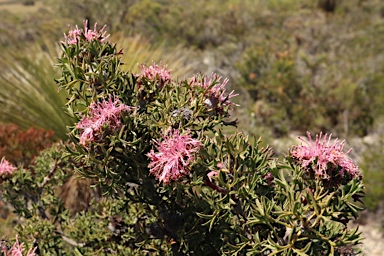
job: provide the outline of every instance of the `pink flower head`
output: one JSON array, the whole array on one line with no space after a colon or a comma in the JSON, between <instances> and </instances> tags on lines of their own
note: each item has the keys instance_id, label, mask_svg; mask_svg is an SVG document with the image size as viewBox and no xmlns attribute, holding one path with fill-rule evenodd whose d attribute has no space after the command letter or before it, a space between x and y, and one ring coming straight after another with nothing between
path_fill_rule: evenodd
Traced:
<instances>
[{"instance_id":1,"label":"pink flower head","mask_svg":"<svg viewBox=\"0 0 384 256\"><path fill-rule=\"evenodd\" d=\"M9 250L5 248L3 248L3 252L5 252L5 255L8 256L23 256L23 251L26 250L22 247L24 247L24 243L19 244L18 237L16 234L16 240L12 247ZM36 246L35 248L28 250L26 256L35 256L35 252L37 248Z\"/></svg>"},{"instance_id":2,"label":"pink flower head","mask_svg":"<svg viewBox=\"0 0 384 256\"><path fill-rule=\"evenodd\" d=\"M222 77L217 75L216 73L212 73L210 77L205 76L202 81L199 81L198 77L194 76L189 84L192 86L196 86L202 88L205 92L205 99L204 103L211 111L216 110L221 115L223 111L223 106L228 106L231 110L235 104L229 100L239 94L234 94L234 90L227 95L226 94L226 86L229 80L230 79L225 79L221 82Z\"/></svg>"},{"instance_id":3,"label":"pink flower head","mask_svg":"<svg viewBox=\"0 0 384 256\"><path fill-rule=\"evenodd\" d=\"M82 31L78 28L77 24L75 29L72 29L71 26L68 27L70 27L70 31L68 32L68 36L65 34L64 33L65 40L67 43L68 44L72 44L76 45L82 33Z\"/></svg>"},{"instance_id":4,"label":"pink flower head","mask_svg":"<svg viewBox=\"0 0 384 256\"><path fill-rule=\"evenodd\" d=\"M343 153L343 149L345 141L340 141L337 139L331 144L331 135L325 134L323 138L321 132L320 135L316 135L316 140L314 143L309 132L307 132L309 143L300 138L306 145L294 146L290 153L293 158L300 163L302 167L308 170L313 170L315 175L324 179L329 179L333 178L332 175L338 174L343 178L347 172L351 178L360 178L361 176L358 168L351 159L346 156L352 149L345 153ZM338 173L334 173L335 169Z\"/></svg>"},{"instance_id":5,"label":"pink flower head","mask_svg":"<svg viewBox=\"0 0 384 256\"><path fill-rule=\"evenodd\" d=\"M75 127L82 130L80 137L80 144L85 146L96 139L101 139L103 131L106 127L110 131L115 131L121 127L121 123L120 119L122 112L130 111L131 107L121 103L117 98L112 98L110 95L109 100L105 100L95 103L94 101L89 107L89 112L87 116L84 116Z\"/></svg>"},{"instance_id":6,"label":"pink flower head","mask_svg":"<svg viewBox=\"0 0 384 256\"><path fill-rule=\"evenodd\" d=\"M210 171L207 175L208 178L211 183L212 181L212 177L217 177L219 175L219 171Z\"/></svg>"},{"instance_id":7,"label":"pink flower head","mask_svg":"<svg viewBox=\"0 0 384 256\"><path fill-rule=\"evenodd\" d=\"M85 38L89 41L91 41L95 39L101 41L99 42L104 42L110 35L105 36L106 32L105 30L106 26L105 24L101 29L97 29L97 23L94 24L94 29L92 30L88 29L88 20L85 20L84 23L84 34Z\"/></svg>"},{"instance_id":8,"label":"pink flower head","mask_svg":"<svg viewBox=\"0 0 384 256\"><path fill-rule=\"evenodd\" d=\"M169 84L171 81L171 70L167 70L167 65L162 65L160 62L160 66L154 62L149 66L143 65L139 66L140 70L140 73L138 74L140 83L152 81L156 81L158 86L158 90L164 87L164 85Z\"/></svg>"},{"instance_id":9,"label":"pink flower head","mask_svg":"<svg viewBox=\"0 0 384 256\"><path fill-rule=\"evenodd\" d=\"M270 172L268 172L264 177L264 179L267 183L270 187L271 186L274 179L274 177L272 173Z\"/></svg>"},{"instance_id":10,"label":"pink flower head","mask_svg":"<svg viewBox=\"0 0 384 256\"><path fill-rule=\"evenodd\" d=\"M87 41L91 41L95 39L101 42L104 42L110 35L105 36L106 32L105 30L106 26L105 24L101 29L97 29L97 23L95 23L94 28L93 30L89 29L88 28L88 20L83 21L84 27L84 31L79 29L77 25L75 29L73 29L69 26L70 27L70 31L68 32L68 36L64 33L65 41L68 44L72 44L76 45L78 41L80 41L82 35L84 35L84 37Z\"/></svg>"},{"instance_id":11,"label":"pink flower head","mask_svg":"<svg viewBox=\"0 0 384 256\"><path fill-rule=\"evenodd\" d=\"M17 168L10 163L3 157L0 162L0 177L4 177L12 174Z\"/></svg>"},{"instance_id":12,"label":"pink flower head","mask_svg":"<svg viewBox=\"0 0 384 256\"><path fill-rule=\"evenodd\" d=\"M189 130L185 135L180 135L178 129L173 131L171 130L163 137L163 141L157 142L155 146L158 152L155 153L152 149L147 155L151 161L149 165L150 171L160 182L164 182L164 184L168 184L172 180L176 180L179 178L188 174L190 170L190 165L195 161L195 153L198 153L203 144L200 141L192 138L189 134Z\"/></svg>"},{"instance_id":13,"label":"pink flower head","mask_svg":"<svg viewBox=\"0 0 384 256\"><path fill-rule=\"evenodd\" d=\"M224 164L221 162L220 161L217 165L217 167L221 169L225 169L226 168Z\"/></svg>"}]
</instances>

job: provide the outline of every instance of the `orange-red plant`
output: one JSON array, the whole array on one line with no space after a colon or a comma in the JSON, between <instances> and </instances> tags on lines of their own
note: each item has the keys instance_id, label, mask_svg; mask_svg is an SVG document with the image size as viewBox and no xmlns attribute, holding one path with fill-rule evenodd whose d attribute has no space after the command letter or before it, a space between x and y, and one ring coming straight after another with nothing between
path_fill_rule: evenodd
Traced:
<instances>
[{"instance_id":1,"label":"orange-red plant","mask_svg":"<svg viewBox=\"0 0 384 256\"><path fill-rule=\"evenodd\" d=\"M4 124L0 126L0 158L5 157L10 162L14 164L21 164L27 167L38 153L52 144L54 140L54 132L50 130L39 129L31 127L27 130L20 129L17 125L13 124Z\"/></svg>"}]
</instances>

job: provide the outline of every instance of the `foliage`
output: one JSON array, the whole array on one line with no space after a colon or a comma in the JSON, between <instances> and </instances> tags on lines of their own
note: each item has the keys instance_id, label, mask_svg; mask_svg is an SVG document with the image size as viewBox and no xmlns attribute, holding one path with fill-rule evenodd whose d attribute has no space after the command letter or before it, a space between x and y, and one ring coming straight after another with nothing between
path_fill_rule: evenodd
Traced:
<instances>
[{"instance_id":1,"label":"foliage","mask_svg":"<svg viewBox=\"0 0 384 256\"><path fill-rule=\"evenodd\" d=\"M39 152L48 147L53 143L53 137L54 135L52 131L46 131L42 129L29 128L28 130L21 130L17 125L13 124L9 124L7 125L0 125L0 158L5 157L9 161L15 164L26 166L32 163L33 158L38 155Z\"/></svg>"},{"instance_id":2,"label":"foliage","mask_svg":"<svg viewBox=\"0 0 384 256\"><path fill-rule=\"evenodd\" d=\"M231 101L235 94L226 90L227 81L216 75L197 74L190 79L175 80L166 66L154 64L141 66L140 72L135 74L121 70L121 51L107 40L101 30L95 27L93 31L83 30L71 31L75 38L61 43L62 54L57 61L63 75L56 80L59 88L68 92L67 113L72 119L68 128L71 142L54 146L42 153L30 170L20 169L3 180L3 196L14 205L16 213L25 218L16 230L31 248L37 246L36 252L43 255L55 254L94 255L113 253L120 255L296 255L339 255L349 250L351 255L359 251L353 247L362 239L357 228L350 228L346 225L358 216L362 208L356 201L361 201L363 185L357 168L342 150L344 142L330 144L330 137L293 148L282 161L273 158L271 148L261 148L257 139L253 144L247 136L237 130L231 135L223 134L223 127L237 125L231 112L237 105ZM94 196L95 200L83 211L73 216L56 193L74 172L94 183L93 188L102 190L103 196ZM318 166L325 175L319 175Z\"/></svg>"},{"instance_id":3,"label":"foliage","mask_svg":"<svg viewBox=\"0 0 384 256\"><path fill-rule=\"evenodd\" d=\"M274 134L279 136L286 135L293 130L308 130L319 129L319 126L324 125L326 121L319 115L323 109L318 106L314 106L318 99L315 99L313 89L305 84L305 78L300 76L295 67L294 58L288 50L281 52L273 52L273 48L278 48L285 44L283 39L278 46L270 46L264 45L257 47L251 48L245 53L241 64L238 65L241 75L239 83L244 85L249 92L254 101L253 108L256 118L258 124L263 124L273 129ZM267 47L271 49L265 51Z\"/></svg>"},{"instance_id":4,"label":"foliage","mask_svg":"<svg viewBox=\"0 0 384 256\"><path fill-rule=\"evenodd\" d=\"M380 51L382 27L379 1L351 1L347 3L338 1L331 15L323 13L324 5L334 1L315 1L311 3L304 1L209 1L161 1L150 0L131 2L123 18L130 32L142 34L154 42L165 38L172 45L181 44L201 50L206 65L231 78L234 88L246 88L252 96L250 101L246 104L251 113L255 113L255 126L246 128L251 132L259 126L265 126L273 129L274 135L285 136L293 130L303 133L307 130L330 131L347 136L366 136L371 129L376 118L375 109L380 108L380 103L372 104L371 98L383 98L371 93L378 83L367 84L383 65ZM359 56L359 62L355 61L355 56Z\"/></svg>"},{"instance_id":5,"label":"foliage","mask_svg":"<svg viewBox=\"0 0 384 256\"><path fill-rule=\"evenodd\" d=\"M0 46L2 50L14 50L15 48L19 50L35 43L39 43L44 44L46 37L57 41L62 35L60 29L62 25L68 23L68 19L63 19L56 15L53 16L49 6L43 4L41 8L30 8L36 10L31 13L25 12L26 13L17 14L17 4L15 8L15 13L4 10L1 8L0 12L3 19L3 23L0 27ZM10 2L6 2L2 1L2 5L13 4ZM21 46L23 47L16 47Z\"/></svg>"},{"instance_id":6,"label":"foliage","mask_svg":"<svg viewBox=\"0 0 384 256\"><path fill-rule=\"evenodd\" d=\"M71 22L75 22L75 24L81 24L86 18L91 23L99 22L99 24L107 24L110 31L123 31L127 32L127 27L124 23L124 18L132 5L137 2L140 2L137 0L131 0L127 1L125 0L107 1L109 2L98 0L70 0L65 2L56 0L47 0L47 5L52 9L53 13L59 16L67 19L71 19Z\"/></svg>"}]
</instances>

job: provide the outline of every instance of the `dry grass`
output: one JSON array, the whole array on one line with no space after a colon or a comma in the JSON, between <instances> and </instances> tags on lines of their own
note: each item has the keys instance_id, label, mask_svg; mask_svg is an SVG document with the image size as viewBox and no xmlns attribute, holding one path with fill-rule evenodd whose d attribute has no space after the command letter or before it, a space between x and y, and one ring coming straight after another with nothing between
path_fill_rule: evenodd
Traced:
<instances>
[{"instance_id":1,"label":"dry grass","mask_svg":"<svg viewBox=\"0 0 384 256\"><path fill-rule=\"evenodd\" d=\"M166 47L165 42L156 46L153 45L141 35L127 37L125 36L117 36L112 38L111 41L117 42L117 47L123 49L122 62L125 64L121 67L125 71L129 71L133 73L138 73L139 71L138 65L143 64L149 65L153 62L157 63L161 63L168 66L169 69L172 70L172 76L179 79L184 79L190 76L198 70L195 70L196 64L193 60L192 52L180 46L174 47L171 51Z\"/></svg>"}]
</instances>

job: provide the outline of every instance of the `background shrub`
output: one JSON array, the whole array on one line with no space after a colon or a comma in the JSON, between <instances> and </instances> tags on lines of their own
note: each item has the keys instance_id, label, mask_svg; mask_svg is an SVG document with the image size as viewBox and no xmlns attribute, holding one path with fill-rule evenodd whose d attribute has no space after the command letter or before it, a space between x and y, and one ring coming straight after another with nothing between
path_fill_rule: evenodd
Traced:
<instances>
[{"instance_id":1,"label":"background shrub","mask_svg":"<svg viewBox=\"0 0 384 256\"><path fill-rule=\"evenodd\" d=\"M20 129L17 125L13 124L6 125L0 125L0 158L4 157L9 161L14 164L21 165L27 167L31 164L34 157L38 155L42 150L50 146L54 141L54 133L51 131L46 131L42 129L30 128L28 130L24 130Z\"/></svg>"}]
</instances>

